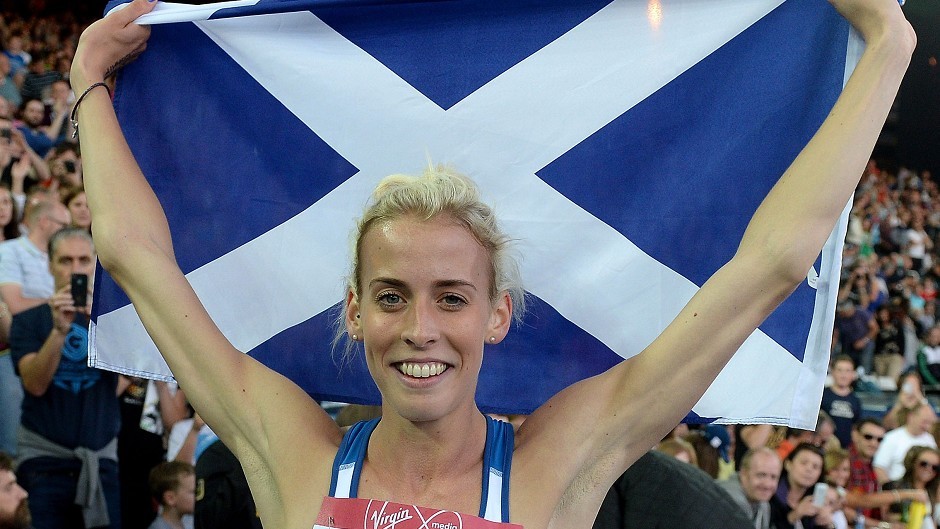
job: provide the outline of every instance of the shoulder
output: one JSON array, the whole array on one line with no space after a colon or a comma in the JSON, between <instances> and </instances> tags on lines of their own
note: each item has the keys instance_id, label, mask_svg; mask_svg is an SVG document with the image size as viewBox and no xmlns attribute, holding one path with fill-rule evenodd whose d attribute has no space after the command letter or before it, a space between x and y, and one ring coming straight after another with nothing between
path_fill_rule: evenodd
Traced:
<instances>
[{"instance_id":1,"label":"shoulder","mask_svg":"<svg viewBox=\"0 0 940 529\"><path fill-rule=\"evenodd\" d=\"M51 318L52 314L49 305L44 303L44 304L28 309L13 316L13 326L20 325L34 325L40 322L47 321L51 322Z\"/></svg>"},{"instance_id":2,"label":"shoulder","mask_svg":"<svg viewBox=\"0 0 940 529\"><path fill-rule=\"evenodd\" d=\"M906 431L904 427L898 427L886 433L884 438L879 447L878 452L882 452L881 448L883 447L887 450L890 449L895 449L899 446L905 446L914 438Z\"/></svg>"},{"instance_id":3,"label":"shoulder","mask_svg":"<svg viewBox=\"0 0 940 529\"><path fill-rule=\"evenodd\" d=\"M23 249L22 238L17 238L0 242L0 261L8 261L12 259L18 259Z\"/></svg>"}]
</instances>

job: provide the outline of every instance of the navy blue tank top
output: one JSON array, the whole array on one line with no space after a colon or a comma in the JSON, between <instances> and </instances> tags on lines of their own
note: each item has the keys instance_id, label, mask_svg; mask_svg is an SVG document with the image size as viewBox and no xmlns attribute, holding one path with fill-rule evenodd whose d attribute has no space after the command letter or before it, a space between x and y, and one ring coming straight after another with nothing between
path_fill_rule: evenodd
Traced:
<instances>
[{"instance_id":1,"label":"navy blue tank top","mask_svg":"<svg viewBox=\"0 0 940 529\"><path fill-rule=\"evenodd\" d=\"M511 461L514 447L514 431L510 424L487 417L486 441L483 458L482 493L479 517L494 522L509 522L509 490ZM334 460L329 496L339 498L357 498L360 475L369 440L380 418L364 422L360 422L351 427L345 435Z\"/></svg>"}]
</instances>

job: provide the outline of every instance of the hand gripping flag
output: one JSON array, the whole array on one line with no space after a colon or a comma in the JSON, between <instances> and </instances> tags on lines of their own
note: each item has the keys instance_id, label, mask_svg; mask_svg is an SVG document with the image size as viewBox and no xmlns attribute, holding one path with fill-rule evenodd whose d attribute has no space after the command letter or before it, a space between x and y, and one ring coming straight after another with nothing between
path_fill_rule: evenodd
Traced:
<instances>
[{"instance_id":1,"label":"hand gripping flag","mask_svg":"<svg viewBox=\"0 0 940 529\"><path fill-rule=\"evenodd\" d=\"M534 1L462 0L422 2L255 0L196 6L160 4L139 22L154 25L147 52L121 73L114 103L131 148L166 209L180 265L212 317L235 346L291 378L315 398L375 404L380 398L360 356L344 367L331 347L333 311L343 297L351 228L375 184L387 173L420 172L429 158L452 165L474 179L518 244L531 311L502 344L487 348L477 398L484 411L529 412L564 387L638 353L655 338L706 279L733 255L750 215L829 112L862 45L828 3L816 0L543 0ZM806 281L748 340L689 415L698 421L765 422L813 428L826 372L845 223L845 214ZM158 379L171 376L122 291L99 269L92 328L91 362L96 366Z\"/></svg>"}]
</instances>

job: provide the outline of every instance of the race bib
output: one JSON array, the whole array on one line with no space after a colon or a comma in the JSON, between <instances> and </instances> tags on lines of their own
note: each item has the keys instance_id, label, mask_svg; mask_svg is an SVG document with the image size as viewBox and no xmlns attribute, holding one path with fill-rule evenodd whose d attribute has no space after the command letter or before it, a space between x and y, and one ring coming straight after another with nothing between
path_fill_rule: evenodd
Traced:
<instances>
[{"instance_id":1,"label":"race bib","mask_svg":"<svg viewBox=\"0 0 940 529\"><path fill-rule=\"evenodd\" d=\"M454 512L361 498L341 498L325 497L313 529L524 529L521 525L488 521L478 517Z\"/></svg>"}]
</instances>

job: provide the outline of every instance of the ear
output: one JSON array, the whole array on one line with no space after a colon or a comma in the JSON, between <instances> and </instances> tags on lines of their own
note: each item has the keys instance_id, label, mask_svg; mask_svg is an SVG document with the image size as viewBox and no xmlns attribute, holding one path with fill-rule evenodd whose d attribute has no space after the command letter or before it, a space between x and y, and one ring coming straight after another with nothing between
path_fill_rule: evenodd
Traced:
<instances>
[{"instance_id":1,"label":"ear","mask_svg":"<svg viewBox=\"0 0 940 529\"><path fill-rule=\"evenodd\" d=\"M487 328L485 343L490 344L500 343L508 333L512 320L513 309L512 300L508 292L502 292L492 307L492 311ZM490 342L490 337L496 338Z\"/></svg>"},{"instance_id":2,"label":"ear","mask_svg":"<svg viewBox=\"0 0 940 529\"><path fill-rule=\"evenodd\" d=\"M170 507L175 507L176 503L176 494L175 490L168 490L163 493L162 497L163 505Z\"/></svg>"},{"instance_id":3,"label":"ear","mask_svg":"<svg viewBox=\"0 0 940 529\"><path fill-rule=\"evenodd\" d=\"M346 298L346 305L345 322L347 331L350 335L355 334L362 335L361 328L360 308L358 298L353 291L349 288Z\"/></svg>"}]
</instances>

